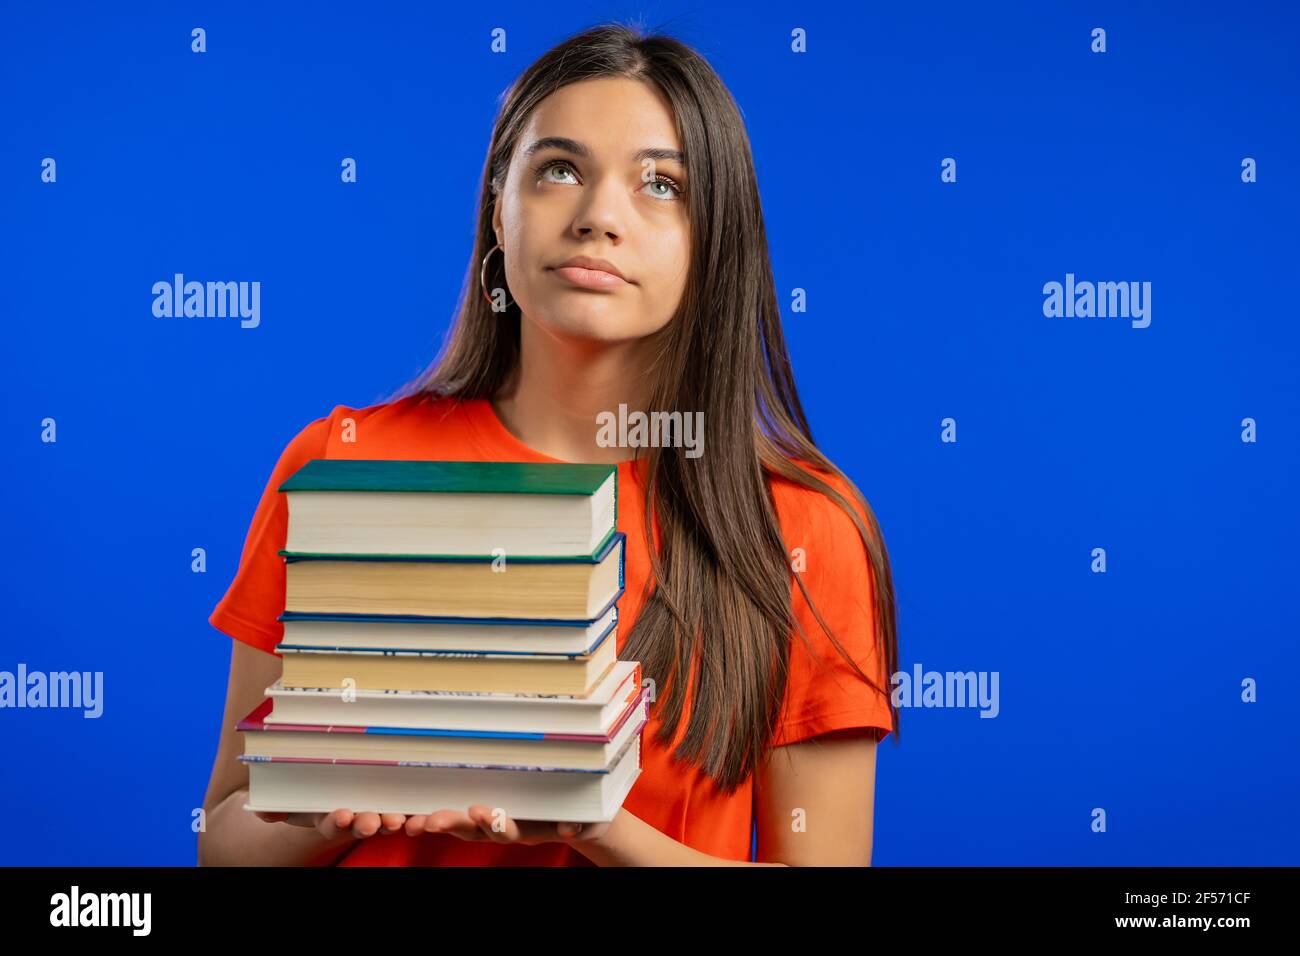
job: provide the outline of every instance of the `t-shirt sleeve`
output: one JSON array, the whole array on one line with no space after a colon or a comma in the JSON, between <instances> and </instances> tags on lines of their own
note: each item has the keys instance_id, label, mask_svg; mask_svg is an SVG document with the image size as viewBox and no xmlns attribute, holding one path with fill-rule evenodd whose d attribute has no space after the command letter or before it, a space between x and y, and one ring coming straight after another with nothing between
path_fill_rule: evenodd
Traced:
<instances>
[{"instance_id":1,"label":"t-shirt sleeve","mask_svg":"<svg viewBox=\"0 0 1300 956\"><path fill-rule=\"evenodd\" d=\"M278 552L285 547L287 528L287 499L278 489L281 484L310 460L324 457L331 424L336 411L305 426L284 448L263 491L246 536L238 569L225 594L212 611L208 620L215 628L233 638L271 654L282 639L284 625L278 619L285 607L285 576L284 559Z\"/></svg>"},{"instance_id":2,"label":"t-shirt sleeve","mask_svg":"<svg viewBox=\"0 0 1300 956\"><path fill-rule=\"evenodd\" d=\"M786 693L772 746L795 743L837 730L868 729L881 741L892 731L893 723L889 700L890 684L884 656L877 647L874 619L874 591L868 550L851 518L835 502L816 491L799 489L797 516L783 530L795 573L801 578L815 607L841 647L877 686L868 685L833 644L796 583L793 587L793 609L807 642L796 633L792 635ZM847 498L861 517L864 513L838 477L823 476Z\"/></svg>"}]
</instances>

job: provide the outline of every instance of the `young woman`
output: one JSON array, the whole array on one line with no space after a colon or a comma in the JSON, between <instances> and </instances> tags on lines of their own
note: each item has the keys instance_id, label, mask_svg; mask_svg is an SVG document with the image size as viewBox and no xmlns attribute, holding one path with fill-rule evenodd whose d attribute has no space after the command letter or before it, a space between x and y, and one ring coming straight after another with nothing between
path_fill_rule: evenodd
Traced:
<instances>
[{"instance_id":1,"label":"young woman","mask_svg":"<svg viewBox=\"0 0 1300 956\"><path fill-rule=\"evenodd\" d=\"M751 828L757 826L757 865L866 865L870 863L876 742L899 728L888 690L897 654L891 573L879 526L858 489L816 449L798 398L783 337L750 149L739 112L723 83L698 54L670 38L606 26L577 35L544 55L514 83L496 121L481 187L476 245L467 290L445 349L428 371L380 405L341 407L307 425L283 450L253 518L236 577L209 621L235 639L221 739L205 803L208 824L198 843L201 864L342 865L751 865ZM284 582L285 501L276 487L314 457L616 462L619 474L618 528L627 533L626 580L617 638L620 659L638 660L658 691L643 736L642 774L611 824L511 821L494 829L490 806L447 807L408 817L349 807L327 814L255 814L245 811L248 781L235 726L279 676ZM598 415L629 409L702 413L702 445L620 449L599 441Z\"/></svg>"}]
</instances>

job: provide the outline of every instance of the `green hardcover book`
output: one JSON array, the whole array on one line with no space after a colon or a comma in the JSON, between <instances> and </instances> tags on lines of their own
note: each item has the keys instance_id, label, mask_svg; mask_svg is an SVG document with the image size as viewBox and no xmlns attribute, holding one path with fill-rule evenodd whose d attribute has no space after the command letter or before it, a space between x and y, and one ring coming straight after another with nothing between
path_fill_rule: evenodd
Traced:
<instances>
[{"instance_id":1,"label":"green hardcover book","mask_svg":"<svg viewBox=\"0 0 1300 956\"><path fill-rule=\"evenodd\" d=\"M291 559L322 558L503 558L508 561L596 560L614 534L617 518L617 467L612 465L520 462L312 459L279 486L288 502L288 531L282 555Z\"/></svg>"}]
</instances>

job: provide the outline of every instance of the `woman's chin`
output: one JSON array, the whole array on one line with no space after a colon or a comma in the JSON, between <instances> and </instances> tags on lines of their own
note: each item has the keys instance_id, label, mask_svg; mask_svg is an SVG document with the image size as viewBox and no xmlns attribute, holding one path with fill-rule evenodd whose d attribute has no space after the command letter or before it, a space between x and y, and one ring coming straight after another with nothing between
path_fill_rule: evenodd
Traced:
<instances>
[{"instance_id":1,"label":"woman's chin","mask_svg":"<svg viewBox=\"0 0 1300 956\"><path fill-rule=\"evenodd\" d=\"M554 317L544 323L547 330L556 337L575 342L612 343L643 337L647 331L638 324L609 310L590 309L574 314L571 310L562 317Z\"/></svg>"}]
</instances>

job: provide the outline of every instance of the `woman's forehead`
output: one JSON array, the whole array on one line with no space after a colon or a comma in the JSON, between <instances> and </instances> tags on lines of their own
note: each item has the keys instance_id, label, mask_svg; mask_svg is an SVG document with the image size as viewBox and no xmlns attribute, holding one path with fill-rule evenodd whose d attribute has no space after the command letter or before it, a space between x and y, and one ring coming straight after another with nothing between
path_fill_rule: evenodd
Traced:
<instances>
[{"instance_id":1,"label":"woman's forehead","mask_svg":"<svg viewBox=\"0 0 1300 956\"><path fill-rule=\"evenodd\" d=\"M550 94L535 107L522 133L521 141L526 148L535 141L556 137L578 143L597 153L624 152L629 160L634 152L643 148L681 150L671 109L660 93L645 83L621 78L601 78L568 85Z\"/></svg>"}]
</instances>

